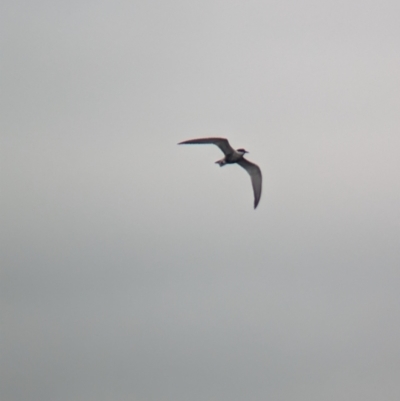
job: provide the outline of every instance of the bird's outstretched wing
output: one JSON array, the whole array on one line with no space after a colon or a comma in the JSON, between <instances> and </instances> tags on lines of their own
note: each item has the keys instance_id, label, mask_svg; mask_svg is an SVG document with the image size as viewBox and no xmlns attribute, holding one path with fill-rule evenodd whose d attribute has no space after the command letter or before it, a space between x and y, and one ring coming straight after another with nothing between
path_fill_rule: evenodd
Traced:
<instances>
[{"instance_id":1,"label":"bird's outstretched wing","mask_svg":"<svg viewBox=\"0 0 400 401\"><path fill-rule=\"evenodd\" d=\"M261 197L262 187L262 176L260 168L257 165L250 162L244 158L242 158L236 163L238 164L246 170L249 174L251 178L253 188L254 196L254 208L256 208L259 202Z\"/></svg>"},{"instance_id":2,"label":"bird's outstretched wing","mask_svg":"<svg viewBox=\"0 0 400 401\"><path fill-rule=\"evenodd\" d=\"M230 145L227 139L223 138L213 137L209 137L211 138L202 138L189 140L178 143L181 144L213 144L219 147L224 154L227 155L234 153L234 150Z\"/></svg>"}]
</instances>

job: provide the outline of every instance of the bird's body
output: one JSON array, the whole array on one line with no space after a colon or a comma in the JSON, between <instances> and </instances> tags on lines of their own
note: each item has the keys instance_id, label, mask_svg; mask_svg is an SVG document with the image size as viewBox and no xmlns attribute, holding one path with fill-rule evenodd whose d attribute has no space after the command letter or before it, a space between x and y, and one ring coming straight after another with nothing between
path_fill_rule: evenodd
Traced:
<instances>
[{"instance_id":1,"label":"bird's body","mask_svg":"<svg viewBox=\"0 0 400 401\"><path fill-rule=\"evenodd\" d=\"M222 159L216 162L218 164L222 167L223 166L226 164L232 164L236 163L243 158L243 157L246 152L244 152L233 150L233 152L229 154L228 154Z\"/></svg>"},{"instance_id":2,"label":"bird's body","mask_svg":"<svg viewBox=\"0 0 400 401\"><path fill-rule=\"evenodd\" d=\"M236 150L232 148L227 139L223 138L211 137L213 138L202 138L184 141L178 144L213 144L219 147L225 155L224 158L216 162L221 167L227 164L238 164L246 170L251 177L254 195L254 208L256 208L260 200L262 187L262 176L260 168L255 164L248 161L244 156L248 152L244 149L241 148Z\"/></svg>"}]
</instances>

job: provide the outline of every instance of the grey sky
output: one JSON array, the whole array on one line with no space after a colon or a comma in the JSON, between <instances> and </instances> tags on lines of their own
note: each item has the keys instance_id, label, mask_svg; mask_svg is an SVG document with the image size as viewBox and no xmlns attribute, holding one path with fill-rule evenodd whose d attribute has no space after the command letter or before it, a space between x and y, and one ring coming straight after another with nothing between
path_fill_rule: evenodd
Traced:
<instances>
[{"instance_id":1,"label":"grey sky","mask_svg":"<svg viewBox=\"0 0 400 401\"><path fill-rule=\"evenodd\" d=\"M6 401L156 401L236 401L399 400L400 388L400 182L400 33L398 1L170 1L34 2L5 0L1 7L1 213L2 217L0 399ZM250 179L239 166L217 167L220 151L214 146L176 146L180 140L212 135L228 137L234 147L245 147L264 173L264 191L259 207L254 212Z\"/></svg>"}]
</instances>

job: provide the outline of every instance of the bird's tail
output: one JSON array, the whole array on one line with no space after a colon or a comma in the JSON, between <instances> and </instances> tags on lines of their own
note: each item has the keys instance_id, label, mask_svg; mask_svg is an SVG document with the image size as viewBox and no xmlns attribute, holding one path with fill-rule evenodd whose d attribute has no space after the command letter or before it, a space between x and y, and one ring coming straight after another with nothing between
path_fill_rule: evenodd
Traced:
<instances>
[{"instance_id":1,"label":"bird's tail","mask_svg":"<svg viewBox=\"0 0 400 401\"><path fill-rule=\"evenodd\" d=\"M217 164L221 167L225 165L226 163L225 159L221 159L221 160L214 162Z\"/></svg>"}]
</instances>

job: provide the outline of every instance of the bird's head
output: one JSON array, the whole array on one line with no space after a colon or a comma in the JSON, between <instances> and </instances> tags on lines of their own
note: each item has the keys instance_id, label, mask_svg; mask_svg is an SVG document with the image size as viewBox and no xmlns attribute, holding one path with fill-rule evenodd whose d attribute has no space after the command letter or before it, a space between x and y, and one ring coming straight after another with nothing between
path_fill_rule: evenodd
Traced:
<instances>
[{"instance_id":1,"label":"bird's head","mask_svg":"<svg viewBox=\"0 0 400 401\"><path fill-rule=\"evenodd\" d=\"M237 152L243 155L247 153L249 153L249 152L242 148L238 148L240 149L237 149Z\"/></svg>"}]
</instances>

